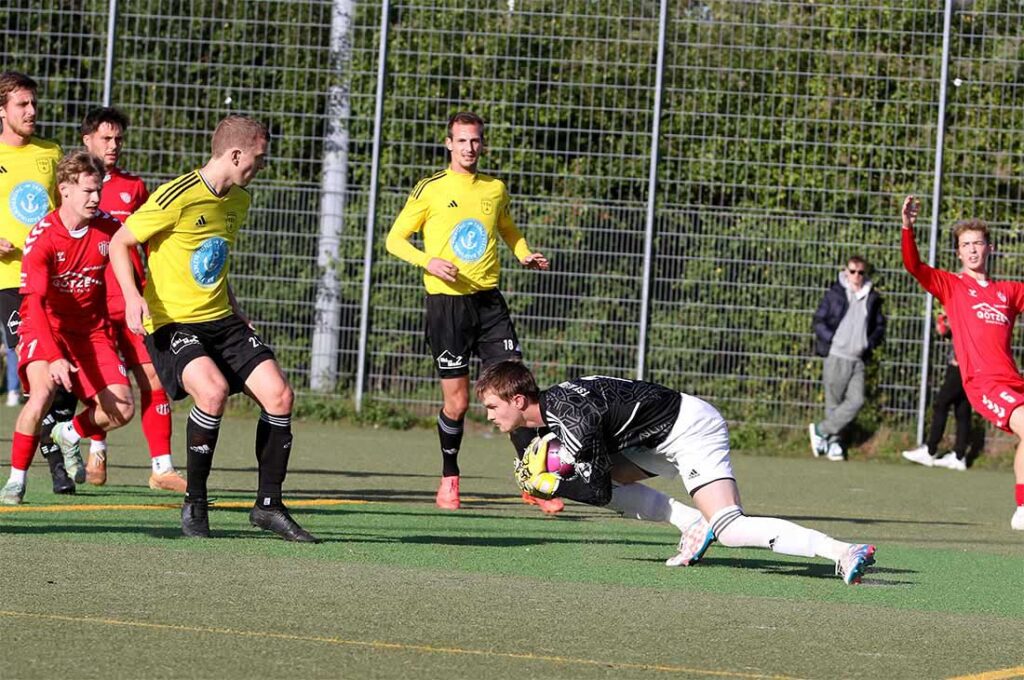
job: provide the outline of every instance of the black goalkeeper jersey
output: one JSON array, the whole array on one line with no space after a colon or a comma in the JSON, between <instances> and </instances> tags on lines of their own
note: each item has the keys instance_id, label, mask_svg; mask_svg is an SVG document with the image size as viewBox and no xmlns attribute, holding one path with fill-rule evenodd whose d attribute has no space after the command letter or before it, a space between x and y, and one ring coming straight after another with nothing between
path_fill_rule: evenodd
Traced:
<instances>
[{"instance_id":1,"label":"black goalkeeper jersey","mask_svg":"<svg viewBox=\"0 0 1024 680\"><path fill-rule=\"evenodd\" d=\"M639 446L653 449L665 440L678 418L681 399L679 392L654 383L602 376L591 376L564 381L540 394L540 409L543 420L576 462L577 478L591 488L585 491L576 484L561 483L558 495L593 504L606 504L611 492L610 472L612 455L624 449Z\"/></svg>"}]
</instances>

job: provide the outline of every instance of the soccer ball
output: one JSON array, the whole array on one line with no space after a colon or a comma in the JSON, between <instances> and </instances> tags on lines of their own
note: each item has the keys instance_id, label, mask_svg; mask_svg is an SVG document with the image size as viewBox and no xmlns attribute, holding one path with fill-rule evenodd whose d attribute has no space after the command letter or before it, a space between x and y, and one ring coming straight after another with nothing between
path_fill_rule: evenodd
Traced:
<instances>
[{"instance_id":1,"label":"soccer ball","mask_svg":"<svg viewBox=\"0 0 1024 680\"><path fill-rule=\"evenodd\" d=\"M547 471L556 474L564 478L572 476L575 472L574 464L565 462L560 458L559 453L562 444L555 438L553 434L549 434L545 438L547 441L546 453Z\"/></svg>"}]
</instances>

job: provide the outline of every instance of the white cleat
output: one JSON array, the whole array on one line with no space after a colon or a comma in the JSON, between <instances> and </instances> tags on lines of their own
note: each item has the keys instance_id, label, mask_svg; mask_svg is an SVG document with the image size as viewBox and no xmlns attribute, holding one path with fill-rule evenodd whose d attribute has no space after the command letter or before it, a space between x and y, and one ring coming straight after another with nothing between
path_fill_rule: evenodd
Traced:
<instances>
[{"instance_id":1,"label":"white cleat","mask_svg":"<svg viewBox=\"0 0 1024 680\"><path fill-rule=\"evenodd\" d=\"M710 524L701 516L682 532L676 555L668 559L665 564L670 567L689 566L700 561L711 544L716 540Z\"/></svg>"},{"instance_id":2,"label":"white cleat","mask_svg":"<svg viewBox=\"0 0 1024 680\"><path fill-rule=\"evenodd\" d=\"M21 505L25 492L25 484L12 481L9 480L0 491L0 504L5 505Z\"/></svg>"},{"instance_id":3,"label":"white cleat","mask_svg":"<svg viewBox=\"0 0 1024 680\"><path fill-rule=\"evenodd\" d=\"M51 436L54 443L58 445L62 453L65 468L68 474L78 485L86 482L86 468L80 452L79 443L80 438L77 438L77 434L69 422L58 422L52 427Z\"/></svg>"},{"instance_id":4,"label":"white cleat","mask_svg":"<svg viewBox=\"0 0 1024 680\"><path fill-rule=\"evenodd\" d=\"M1020 531L1024 531L1024 506L1018 506L1011 520L1011 528Z\"/></svg>"},{"instance_id":5,"label":"white cleat","mask_svg":"<svg viewBox=\"0 0 1024 680\"><path fill-rule=\"evenodd\" d=\"M936 463L935 459L930 454L927 445L922 445L910 450L906 450L902 452L902 457L908 461L922 465L926 467L933 467Z\"/></svg>"},{"instance_id":6,"label":"white cleat","mask_svg":"<svg viewBox=\"0 0 1024 680\"><path fill-rule=\"evenodd\" d=\"M933 461L933 466L935 467L958 471L966 471L967 468L965 459L957 457L956 453L951 451Z\"/></svg>"}]
</instances>

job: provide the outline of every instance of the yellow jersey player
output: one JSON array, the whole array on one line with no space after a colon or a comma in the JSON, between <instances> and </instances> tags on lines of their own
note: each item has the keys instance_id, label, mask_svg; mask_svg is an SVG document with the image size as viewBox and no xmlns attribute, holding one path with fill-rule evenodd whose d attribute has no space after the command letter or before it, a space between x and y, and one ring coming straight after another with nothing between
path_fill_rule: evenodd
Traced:
<instances>
[{"instance_id":1,"label":"yellow jersey player","mask_svg":"<svg viewBox=\"0 0 1024 680\"><path fill-rule=\"evenodd\" d=\"M14 349L18 342L22 297L19 291L21 268L26 238L33 226L57 207L56 166L63 154L59 144L35 136L38 112L37 94L38 86L34 79L22 73L10 71L0 74L0 237L0 331L6 344L7 354L7 405L18 406L20 394L17 360ZM48 463L52 476L54 493L67 494L76 492L75 483L65 468L60 449L51 441L50 432L57 419L66 420L74 413L76 402L73 394L59 389L49 413L43 423L40 449ZM84 480L84 468L70 473Z\"/></svg>"},{"instance_id":2,"label":"yellow jersey player","mask_svg":"<svg viewBox=\"0 0 1024 680\"><path fill-rule=\"evenodd\" d=\"M258 336L236 300L228 281L229 255L248 212L251 197L244 188L264 166L270 137L265 125L245 116L229 116L219 123L212 137L212 156L205 165L158 188L138 211L129 216L110 244L110 258L125 301L125 322L132 333L146 333L146 345L160 381L169 397L178 400L190 395L195 403L186 422L187 486L182 511L182 531L187 537L209 537L207 482L228 396L245 390L263 409L256 431L256 451L259 473L257 497L249 521L290 541L317 542L290 515L282 502L282 488L292 444L291 423L293 392L272 351ZM144 297L139 293L130 254L141 243L149 244L149 270Z\"/></svg>"},{"instance_id":3,"label":"yellow jersey player","mask_svg":"<svg viewBox=\"0 0 1024 680\"><path fill-rule=\"evenodd\" d=\"M484 150L484 120L472 112L458 112L449 119L445 144L450 154L449 167L418 182L388 234L386 245L390 253L422 269L426 295L426 331L435 367L441 382L444 405L438 416L438 432L442 457L442 478L435 500L439 507L452 510L460 508L458 455L462 441L464 417L469 405L469 359L475 353L485 365L501 360L522 358L519 343L505 300L498 289L500 267L497 241L500 236L525 268L548 270L548 260L540 253L532 252L511 218L508 192L502 181L477 171L478 161ZM524 495L524 499L547 512L559 512L564 504L556 498L550 501ZM525 429L511 434L519 457L536 433ZM422 233L423 249L416 248L409 240L415 233Z\"/></svg>"}]
</instances>

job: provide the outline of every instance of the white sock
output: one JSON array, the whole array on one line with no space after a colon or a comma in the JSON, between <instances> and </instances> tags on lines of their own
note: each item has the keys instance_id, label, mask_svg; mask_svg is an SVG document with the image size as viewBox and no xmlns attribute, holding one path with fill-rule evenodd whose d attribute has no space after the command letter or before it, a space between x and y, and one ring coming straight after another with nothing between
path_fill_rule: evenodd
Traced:
<instances>
[{"instance_id":1,"label":"white sock","mask_svg":"<svg viewBox=\"0 0 1024 680\"><path fill-rule=\"evenodd\" d=\"M719 511L712 517L711 522L715 535L721 544L730 547L758 547L767 548L781 554L808 557L822 557L836 562L850 545L835 540L818 531L808 529L789 521L770 517L746 517L739 506L729 506Z\"/></svg>"},{"instance_id":2,"label":"white sock","mask_svg":"<svg viewBox=\"0 0 1024 680\"><path fill-rule=\"evenodd\" d=\"M105 440L100 440L90 439L90 453L105 453L107 449L107 445Z\"/></svg>"},{"instance_id":3,"label":"white sock","mask_svg":"<svg viewBox=\"0 0 1024 680\"><path fill-rule=\"evenodd\" d=\"M26 470L20 470L12 467L10 474L9 481L19 484L24 485L26 481Z\"/></svg>"},{"instance_id":4,"label":"white sock","mask_svg":"<svg viewBox=\"0 0 1024 680\"><path fill-rule=\"evenodd\" d=\"M163 454L151 458L152 471L157 474L161 474L174 471L174 468L170 454Z\"/></svg>"},{"instance_id":5,"label":"white sock","mask_svg":"<svg viewBox=\"0 0 1024 680\"><path fill-rule=\"evenodd\" d=\"M612 496L608 506L626 517L639 520L671 523L682 531L701 516L700 512L652 488L640 483L631 484L613 487Z\"/></svg>"}]
</instances>

